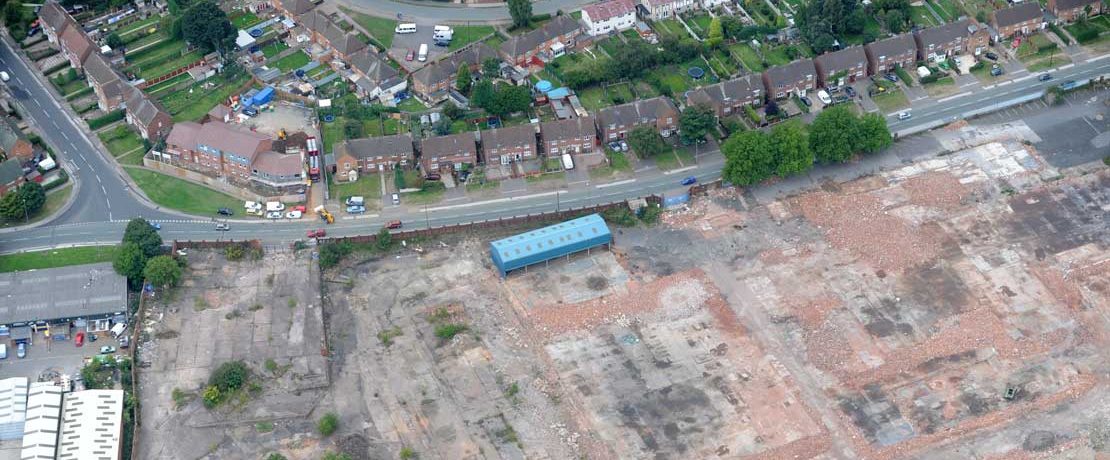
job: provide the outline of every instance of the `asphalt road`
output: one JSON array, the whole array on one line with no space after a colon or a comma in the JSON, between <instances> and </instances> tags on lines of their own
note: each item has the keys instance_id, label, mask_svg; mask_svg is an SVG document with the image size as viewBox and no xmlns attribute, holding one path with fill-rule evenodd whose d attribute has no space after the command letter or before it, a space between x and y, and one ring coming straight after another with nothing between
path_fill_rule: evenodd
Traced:
<instances>
[{"instance_id":1,"label":"asphalt road","mask_svg":"<svg viewBox=\"0 0 1110 460\"><path fill-rule=\"evenodd\" d=\"M312 220L266 222L262 221L232 222L230 231L216 231L211 218L183 218L175 213L159 211L130 192L115 163L94 147L54 100L43 81L33 77L31 71L5 44L0 49L0 68L10 72L12 91L64 162L74 168L80 185L74 205L50 223L35 229L0 233L0 253L61 246L117 243L129 218L140 216L161 222L164 239L260 239L268 243L286 242L303 237L307 229L326 226ZM654 193L681 193L680 179L694 174L702 182L719 178L722 162L718 155L714 160L674 174L647 176L609 184L591 185L585 188L456 205L421 208L389 208L380 215L361 218L340 217L335 224L326 227L330 235L342 236L374 233L387 221L401 220L407 229L486 220L624 200ZM962 118L973 112L1019 99L1038 96L1047 86L1073 79L1082 79L1110 73L1110 59L1081 63L1054 73L1055 80L1042 83L1033 76L1010 83L939 101L934 105L915 109L910 120L890 120L891 130L903 136Z\"/></svg>"}]
</instances>

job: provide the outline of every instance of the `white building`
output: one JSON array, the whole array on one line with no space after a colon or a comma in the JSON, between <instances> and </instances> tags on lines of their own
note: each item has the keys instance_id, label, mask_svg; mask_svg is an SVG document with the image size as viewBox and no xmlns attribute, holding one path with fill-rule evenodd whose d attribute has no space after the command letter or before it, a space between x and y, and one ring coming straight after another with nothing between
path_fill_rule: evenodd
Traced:
<instances>
[{"instance_id":1,"label":"white building","mask_svg":"<svg viewBox=\"0 0 1110 460\"><path fill-rule=\"evenodd\" d=\"M123 390L87 390L65 394L64 399L61 429L57 460L83 460L94 459L113 460L119 458L122 434Z\"/></svg>"},{"instance_id":2,"label":"white building","mask_svg":"<svg viewBox=\"0 0 1110 460\"><path fill-rule=\"evenodd\" d=\"M0 441L15 440L22 438L27 405L28 378L22 377L14 377L0 380ZM9 355L14 355L14 351L9 350Z\"/></svg>"},{"instance_id":3,"label":"white building","mask_svg":"<svg viewBox=\"0 0 1110 460\"><path fill-rule=\"evenodd\" d=\"M700 5L694 0L643 0L642 5L648 12L650 19L655 20L665 19L697 8Z\"/></svg>"},{"instance_id":4,"label":"white building","mask_svg":"<svg viewBox=\"0 0 1110 460\"><path fill-rule=\"evenodd\" d=\"M27 409L22 442L21 460L53 460L56 453L61 416L62 396L62 388L50 382L35 382L30 385L27 398Z\"/></svg>"},{"instance_id":5,"label":"white building","mask_svg":"<svg viewBox=\"0 0 1110 460\"><path fill-rule=\"evenodd\" d=\"M710 9L714 8L718 6L729 2L729 0L701 0L700 2L702 9Z\"/></svg>"},{"instance_id":6,"label":"white building","mask_svg":"<svg viewBox=\"0 0 1110 460\"><path fill-rule=\"evenodd\" d=\"M609 0L585 6L582 10L582 18L587 34L594 36L606 34L631 28L635 26L636 16L636 4L631 0Z\"/></svg>"}]
</instances>

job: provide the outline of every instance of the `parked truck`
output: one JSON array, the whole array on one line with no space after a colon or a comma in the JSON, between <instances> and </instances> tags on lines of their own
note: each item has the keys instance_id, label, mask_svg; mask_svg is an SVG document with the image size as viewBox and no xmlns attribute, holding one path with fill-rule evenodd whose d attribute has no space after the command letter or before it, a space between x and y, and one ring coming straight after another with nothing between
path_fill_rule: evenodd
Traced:
<instances>
[{"instance_id":1,"label":"parked truck","mask_svg":"<svg viewBox=\"0 0 1110 460\"><path fill-rule=\"evenodd\" d=\"M322 220L324 220L328 224L334 223L334 216L322 205L315 207L314 212L318 214Z\"/></svg>"}]
</instances>

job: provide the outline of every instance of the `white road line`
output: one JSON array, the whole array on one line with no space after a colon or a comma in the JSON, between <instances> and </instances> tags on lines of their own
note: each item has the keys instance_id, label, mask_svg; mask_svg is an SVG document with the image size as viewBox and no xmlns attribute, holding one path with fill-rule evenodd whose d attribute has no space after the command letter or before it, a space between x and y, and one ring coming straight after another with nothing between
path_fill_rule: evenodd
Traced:
<instances>
[{"instance_id":1,"label":"white road line","mask_svg":"<svg viewBox=\"0 0 1110 460\"><path fill-rule=\"evenodd\" d=\"M1057 68L1057 70L1064 70L1069 68L1074 67L1074 63L1071 63L1064 65Z\"/></svg>"},{"instance_id":2,"label":"white road line","mask_svg":"<svg viewBox=\"0 0 1110 460\"><path fill-rule=\"evenodd\" d=\"M512 197L508 197L491 200L461 204L457 205L434 207L436 208L427 208L428 212L435 211L471 207L498 203L542 197L553 196L556 194L564 194L569 192L565 190L559 190L561 191L548 192L530 195Z\"/></svg>"},{"instance_id":3,"label":"white road line","mask_svg":"<svg viewBox=\"0 0 1110 460\"><path fill-rule=\"evenodd\" d=\"M107 195L106 188L101 183L101 188L104 195Z\"/></svg>"},{"instance_id":4,"label":"white road line","mask_svg":"<svg viewBox=\"0 0 1110 460\"><path fill-rule=\"evenodd\" d=\"M664 175L667 175L674 174L694 169L697 167L692 165L693 166L689 166L672 170L663 172Z\"/></svg>"},{"instance_id":5,"label":"white road line","mask_svg":"<svg viewBox=\"0 0 1110 460\"><path fill-rule=\"evenodd\" d=\"M68 141L70 141L70 139L65 131L61 131L62 136Z\"/></svg>"},{"instance_id":6,"label":"white road line","mask_svg":"<svg viewBox=\"0 0 1110 460\"><path fill-rule=\"evenodd\" d=\"M98 182L98 183L102 184L102 183L101 179L99 175L96 175L95 177Z\"/></svg>"},{"instance_id":7,"label":"white road line","mask_svg":"<svg viewBox=\"0 0 1110 460\"><path fill-rule=\"evenodd\" d=\"M1086 62L1091 63L1089 62L1094 62L1102 59L1110 57L1110 54L1104 54L1090 59L1089 58Z\"/></svg>"},{"instance_id":8,"label":"white road line","mask_svg":"<svg viewBox=\"0 0 1110 460\"><path fill-rule=\"evenodd\" d=\"M41 109L42 109L42 106L38 99L33 99L34 103Z\"/></svg>"},{"instance_id":9,"label":"white road line","mask_svg":"<svg viewBox=\"0 0 1110 460\"><path fill-rule=\"evenodd\" d=\"M937 100L938 103L943 103L952 100L964 97L972 94L972 92L968 91L951 96L943 98Z\"/></svg>"},{"instance_id":10,"label":"white road line","mask_svg":"<svg viewBox=\"0 0 1110 460\"><path fill-rule=\"evenodd\" d=\"M636 179L629 179L605 184L597 185L596 188L600 189L615 186L627 184L632 183L636 181Z\"/></svg>"}]
</instances>

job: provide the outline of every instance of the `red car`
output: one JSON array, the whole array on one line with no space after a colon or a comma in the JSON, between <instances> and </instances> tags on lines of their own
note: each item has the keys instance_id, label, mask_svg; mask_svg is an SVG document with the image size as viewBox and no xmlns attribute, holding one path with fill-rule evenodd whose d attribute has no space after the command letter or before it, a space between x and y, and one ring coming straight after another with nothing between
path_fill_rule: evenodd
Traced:
<instances>
[{"instance_id":1,"label":"red car","mask_svg":"<svg viewBox=\"0 0 1110 460\"><path fill-rule=\"evenodd\" d=\"M390 221L387 225L388 230L389 229L398 229L402 227L402 222L398 220L393 220L395 221Z\"/></svg>"},{"instance_id":2,"label":"red car","mask_svg":"<svg viewBox=\"0 0 1110 460\"><path fill-rule=\"evenodd\" d=\"M84 332L78 332L75 336L75 343L76 347L82 347L84 343L85 336Z\"/></svg>"},{"instance_id":3,"label":"red car","mask_svg":"<svg viewBox=\"0 0 1110 460\"><path fill-rule=\"evenodd\" d=\"M316 230L308 230L306 234L307 237L312 238L316 238L325 237L327 232L323 229L318 229Z\"/></svg>"},{"instance_id":4,"label":"red car","mask_svg":"<svg viewBox=\"0 0 1110 460\"><path fill-rule=\"evenodd\" d=\"M306 206L302 205L299 205L289 208L290 211L298 211L302 213L306 213Z\"/></svg>"},{"instance_id":5,"label":"red car","mask_svg":"<svg viewBox=\"0 0 1110 460\"><path fill-rule=\"evenodd\" d=\"M414 57L414 51L410 49L407 54L405 59L407 60L405 61L413 61Z\"/></svg>"}]
</instances>

